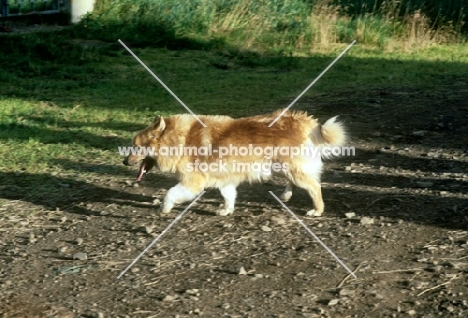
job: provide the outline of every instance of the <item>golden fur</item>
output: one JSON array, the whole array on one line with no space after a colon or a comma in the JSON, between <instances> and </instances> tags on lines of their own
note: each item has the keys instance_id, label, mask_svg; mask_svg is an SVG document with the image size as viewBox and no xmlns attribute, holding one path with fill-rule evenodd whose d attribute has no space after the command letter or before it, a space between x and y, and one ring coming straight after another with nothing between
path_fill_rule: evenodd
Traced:
<instances>
[{"instance_id":1,"label":"golden fur","mask_svg":"<svg viewBox=\"0 0 468 318\"><path fill-rule=\"evenodd\" d=\"M265 180L271 177L271 171L246 168L255 164L269 166L275 165L288 168L281 171L290 182L280 198L285 201L290 199L293 189L297 186L307 190L314 204L314 209L306 214L318 216L322 214L324 206L321 194L320 177L322 165L321 157L275 153L268 156L251 153L242 156L235 151L220 157L222 147L258 147L262 149L299 147L303 145L317 149L322 146L342 146L346 140L346 135L342 124L331 118L323 126L314 118L301 111L287 112L271 127L267 127L281 112L281 110L270 114L236 119L226 116L198 116L208 127L203 127L194 117L188 114L176 115L165 118L158 116L153 123L134 137L133 142L134 147L151 147L160 155L150 156L143 154L131 154L123 161L127 165L141 164L139 178L155 165L162 171L178 174L179 184L169 190L161 207L162 212L169 213L173 206L193 199L206 188L219 188L225 200L225 205L217 214L226 215L233 212L237 186L244 181L252 182ZM166 148L179 146L212 149L211 153L182 152L162 155L158 153ZM226 168L212 171L195 170L193 165L197 162L207 164L224 164ZM238 169L236 165L242 166L246 169Z\"/></svg>"}]
</instances>

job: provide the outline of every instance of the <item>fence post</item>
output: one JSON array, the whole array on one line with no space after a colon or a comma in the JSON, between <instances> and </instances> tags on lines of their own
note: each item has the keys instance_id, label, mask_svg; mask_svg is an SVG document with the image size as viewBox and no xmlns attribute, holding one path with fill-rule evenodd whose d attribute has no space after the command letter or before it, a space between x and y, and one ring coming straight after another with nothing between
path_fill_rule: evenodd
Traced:
<instances>
[{"instance_id":1,"label":"fence post","mask_svg":"<svg viewBox=\"0 0 468 318\"><path fill-rule=\"evenodd\" d=\"M9 9L8 0L0 0L1 7L1 11L0 12L2 16L3 17L4 17L8 16L9 12Z\"/></svg>"},{"instance_id":2,"label":"fence post","mask_svg":"<svg viewBox=\"0 0 468 318\"><path fill-rule=\"evenodd\" d=\"M63 12L70 14L71 22L72 23L76 23L80 21L84 15L88 13L93 11L95 3L95 0L62 0L63 2Z\"/></svg>"}]
</instances>

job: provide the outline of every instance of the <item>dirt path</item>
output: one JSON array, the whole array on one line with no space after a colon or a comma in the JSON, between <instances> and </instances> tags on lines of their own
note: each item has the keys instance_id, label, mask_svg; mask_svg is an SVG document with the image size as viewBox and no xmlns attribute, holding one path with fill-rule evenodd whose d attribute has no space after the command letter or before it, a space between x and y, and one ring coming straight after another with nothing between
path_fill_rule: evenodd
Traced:
<instances>
[{"instance_id":1,"label":"dirt path","mask_svg":"<svg viewBox=\"0 0 468 318\"><path fill-rule=\"evenodd\" d=\"M175 217L185 206L180 207L170 215L159 215L152 201L163 197L165 191L176 182L172 176L152 174L136 187L133 182L134 170L112 175L103 174L101 180L77 180L70 184L71 196L64 198L53 197L12 199L21 183L4 186L0 191L7 202L1 206L0 267L0 313L2 317L187 317L191 316L226 317L463 317L468 314L468 110L468 82L458 82L427 92L404 88L387 91L371 91L365 95L349 92L313 99L314 112L321 119L340 113L346 121L357 150L356 156L329 162L323 176L326 211L323 217L315 218L303 216L310 204L306 192L298 191L287 205L358 275L355 280L311 237L290 216L267 192L281 192L284 181L280 179L261 185L240 187L237 208L233 216L219 217L213 213L222 201L217 191L210 191L127 273L118 281L117 276ZM303 100L298 107L312 110L312 101ZM86 260L72 259L76 253L86 253Z\"/></svg>"}]
</instances>

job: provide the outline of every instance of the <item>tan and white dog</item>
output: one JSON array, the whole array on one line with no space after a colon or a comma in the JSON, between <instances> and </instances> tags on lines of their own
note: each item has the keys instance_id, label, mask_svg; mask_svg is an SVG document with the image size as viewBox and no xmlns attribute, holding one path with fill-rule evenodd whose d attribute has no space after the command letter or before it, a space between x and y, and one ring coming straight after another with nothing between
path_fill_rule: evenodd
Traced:
<instances>
[{"instance_id":1,"label":"tan and white dog","mask_svg":"<svg viewBox=\"0 0 468 318\"><path fill-rule=\"evenodd\" d=\"M225 200L223 208L218 211L217 215L228 215L233 213L237 193L236 188L243 181L252 182L266 180L276 172L284 175L290 181L280 198L285 202L289 200L295 187L305 188L314 203L314 209L308 211L307 215L320 216L324 210L320 181L323 154L320 150L324 147L341 146L346 142L346 134L341 123L336 121L336 117L331 118L322 125L305 111L287 112L271 127L267 127L282 111L281 110L270 114L236 119L226 116L198 116L208 127L204 127L190 114L176 115L165 118L157 116L152 124L135 136L133 140L134 149L138 150L131 154L122 162L126 165L141 164L138 176L138 180L155 165L163 172L175 173L180 182L168 191L160 210L168 214L174 206L193 199L206 188L218 188Z\"/></svg>"}]
</instances>

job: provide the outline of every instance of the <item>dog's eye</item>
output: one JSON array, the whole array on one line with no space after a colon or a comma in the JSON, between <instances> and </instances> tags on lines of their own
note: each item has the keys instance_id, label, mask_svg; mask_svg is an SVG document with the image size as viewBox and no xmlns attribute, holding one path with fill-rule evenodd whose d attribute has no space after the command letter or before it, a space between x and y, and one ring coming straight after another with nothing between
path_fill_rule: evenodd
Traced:
<instances>
[{"instance_id":1,"label":"dog's eye","mask_svg":"<svg viewBox=\"0 0 468 318\"><path fill-rule=\"evenodd\" d=\"M150 134L150 138L153 139L159 140L157 139L159 139L156 135L152 134Z\"/></svg>"}]
</instances>

